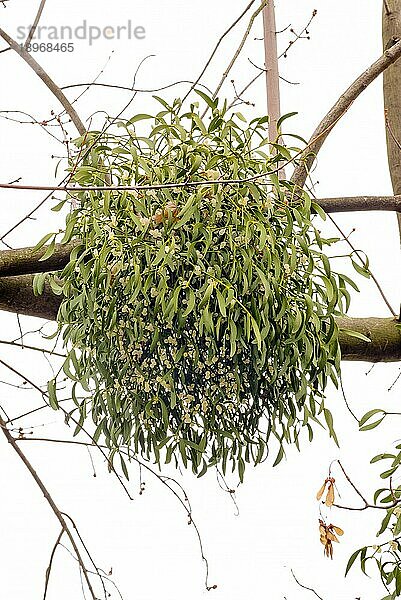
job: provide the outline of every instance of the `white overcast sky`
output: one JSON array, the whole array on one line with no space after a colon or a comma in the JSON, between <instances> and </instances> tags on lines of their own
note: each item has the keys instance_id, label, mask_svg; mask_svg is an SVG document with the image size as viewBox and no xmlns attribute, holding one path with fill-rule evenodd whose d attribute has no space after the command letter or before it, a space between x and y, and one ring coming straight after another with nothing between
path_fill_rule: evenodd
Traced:
<instances>
[{"instance_id":1,"label":"white overcast sky","mask_svg":"<svg viewBox=\"0 0 401 600\"><path fill-rule=\"evenodd\" d=\"M239 517L229 497L218 487L214 473L195 481L190 474L175 474L188 491L209 562L211 583L219 587L209 593L204 590L204 570L195 533L175 498L156 479L145 473L146 493L138 496L138 474L133 468L130 486L135 498L131 503L97 455L93 455L97 476L93 477L90 458L86 450L25 441L23 448L61 508L73 516L98 565L108 571L113 566L113 576L126 600L200 600L207 597L217 600L306 600L315 596L297 586L290 574L292 568L302 584L315 589L324 600L376 600L385 594L375 574L371 580L354 569L345 581L343 575L348 557L357 547L374 542L379 523L379 515L333 511L326 518L346 531L332 561L324 559L317 526L319 514L315 496L333 459L340 458L354 479L367 494L380 487L379 470L369 466L370 457L389 448L398 436L397 422L370 433L359 433L338 392L328 389L328 403L335 416L341 447L339 451L323 431L310 446L306 442L300 455L291 448L286 461L273 470L271 462L247 470L245 482L238 491ZM179 80L195 79L219 37L246 5L246 0L168 0L111 0L83 1L48 0L42 18L42 25L76 27L86 19L88 25L125 25L129 18L134 26L145 27L145 40L100 40L89 47L88 41L75 41L72 54L38 53L34 55L60 85L92 81L106 64L99 81L130 86L139 61L151 54L138 73L137 86L151 89ZM381 2L377 0L276 0L278 30L290 24L297 30L303 27L316 7L318 13L310 28L311 41L301 40L280 63L281 75L299 85L282 84L282 112L298 111L298 116L289 121L286 130L308 138L326 111L354 78L381 54ZM59 527L43 497L10 447L0 438L0 561L1 599L42 599L45 570ZM385 150L381 80L377 81L361 96L331 134L322 151L315 175L317 197L366 194L391 194ZM20 179L25 184L48 184L55 181L55 169L63 149L41 128L0 119L0 147L1 181ZM337 216L338 221L357 246L367 252L374 270L395 308L400 304L400 261L396 222L392 214L371 213ZM10 52L0 55L1 85L0 111L21 110L41 121L60 108L55 99L17 55ZM344 364L344 384L349 402L359 417L370 408L385 406L397 410L401 383L387 392L399 371L397 365L377 365L367 377L368 364ZM64 549L58 549L48 599L69 600L82 597L76 563ZM50 212L51 202L5 240L14 247L35 244L43 234L61 227L60 217ZM43 193L1 192L0 236L41 200ZM95 88L84 95L75 106L85 119L98 110L114 114L129 100L129 93ZM0 356L40 384L52 376L48 363L34 353L14 351L0 344ZM257 73L246 58L263 65L263 51L259 20L232 74L238 88ZM0 11L1 27L16 36L17 27L31 24L39 0L10 0ZM227 65L246 25L245 18L221 47L202 81L213 89ZM388 312L371 281L359 281L362 292L354 301L350 313L356 316L388 316ZM1 384L1 404L12 414L23 412L41 401L33 390L22 390ZM56 413L39 414L24 424L41 426L34 430L37 437L60 437L70 435ZM19 336L16 316L1 313L0 338L9 340ZM245 113L259 115L267 110L262 80L246 97L257 105ZM151 94L141 94L132 103L131 114L154 110ZM358 503L341 477L337 477L343 503ZM0 381L19 385L21 381L0 366ZM39 328L41 321L21 317L23 331ZM287 31L278 38L282 49L290 38ZM185 92L187 88L177 86L166 98ZM233 96L230 82L221 95ZM31 335L29 341L44 345L45 341ZM77 90L69 90L69 98L75 99Z\"/></svg>"}]
</instances>

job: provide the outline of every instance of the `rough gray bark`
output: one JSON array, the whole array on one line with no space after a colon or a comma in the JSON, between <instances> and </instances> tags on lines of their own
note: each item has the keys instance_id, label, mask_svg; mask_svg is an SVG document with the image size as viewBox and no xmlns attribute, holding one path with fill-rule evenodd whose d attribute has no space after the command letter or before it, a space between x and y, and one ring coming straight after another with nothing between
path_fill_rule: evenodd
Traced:
<instances>
[{"instance_id":1,"label":"rough gray bark","mask_svg":"<svg viewBox=\"0 0 401 600\"><path fill-rule=\"evenodd\" d=\"M59 306L61 302L61 297L54 294L49 285L46 284L43 295L36 297L33 292L33 275L22 275L13 277L0 277L0 310L42 318L48 320L55 320Z\"/></svg>"},{"instance_id":2,"label":"rough gray bark","mask_svg":"<svg viewBox=\"0 0 401 600\"><path fill-rule=\"evenodd\" d=\"M388 161L394 194L401 194L401 79L401 62L396 62L387 69L383 75L383 84L387 147ZM382 25L383 47L385 49L393 47L401 38L401 0L387 0L387 8L383 4L383 18ZM400 236L401 240L401 214L397 214Z\"/></svg>"},{"instance_id":3,"label":"rough gray bark","mask_svg":"<svg viewBox=\"0 0 401 600\"><path fill-rule=\"evenodd\" d=\"M369 211L393 211L401 213L401 195L394 196L367 196L345 197L338 197L317 199L315 202L321 206L326 213Z\"/></svg>"}]
</instances>

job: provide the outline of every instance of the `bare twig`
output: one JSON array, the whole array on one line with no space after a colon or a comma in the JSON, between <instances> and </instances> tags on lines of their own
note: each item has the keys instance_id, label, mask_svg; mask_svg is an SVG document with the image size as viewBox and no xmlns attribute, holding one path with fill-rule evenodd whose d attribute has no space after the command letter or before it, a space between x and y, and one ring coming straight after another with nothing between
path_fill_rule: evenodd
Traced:
<instances>
[{"instance_id":1,"label":"bare twig","mask_svg":"<svg viewBox=\"0 0 401 600\"><path fill-rule=\"evenodd\" d=\"M301 39L305 39L310 40L308 28L317 14L317 10L314 9L310 18L308 22L298 34L292 27L289 31L294 35L294 39L290 40L286 48L278 57L278 59L282 58L282 57L286 58L289 51L294 45L297 41Z\"/></svg>"},{"instance_id":2,"label":"bare twig","mask_svg":"<svg viewBox=\"0 0 401 600\"><path fill-rule=\"evenodd\" d=\"M376 286L384 302L392 315L396 316L397 314L388 299L382 288L380 283L374 274L370 269L366 269ZM355 247L350 240L349 236L345 236L344 232L334 219L329 215L328 216L329 218L334 225L341 234L346 242L358 258L363 266L365 262L360 252Z\"/></svg>"},{"instance_id":3,"label":"bare twig","mask_svg":"<svg viewBox=\"0 0 401 600\"><path fill-rule=\"evenodd\" d=\"M231 103L228 107L228 108L232 108L237 102L237 100L240 100L245 92L260 78L265 71L265 69L262 69L257 75L253 77L249 83L239 92Z\"/></svg>"},{"instance_id":4,"label":"bare twig","mask_svg":"<svg viewBox=\"0 0 401 600\"><path fill-rule=\"evenodd\" d=\"M183 103L187 99L189 95L199 83L204 74L212 61L217 51L224 39L235 27L252 6L256 0L252 0L249 3L239 16L221 36L217 42L211 54L198 77L196 79L192 84L189 90L183 99Z\"/></svg>"},{"instance_id":5,"label":"bare twig","mask_svg":"<svg viewBox=\"0 0 401 600\"><path fill-rule=\"evenodd\" d=\"M0 241L4 241L4 239L14 231L21 225L28 220L31 219L32 215L36 213L48 200L52 198L54 192L52 191L44 197L40 202L23 217L8 229L5 233L0 236ZM65 177L63 181L67 180Z\"/></svg>"},{"instance_id":6,"label":"bare twig","mask_svg":"<svg viewBox=\"0 0 401 600\"><path fill-rule=\"evenodd\" d=\"M396 499L391 503L384 506L369 503L360 491L356 486L348 475L341 463L340 460L336 460L342 471L346 479L355 492L363 502L363 507L351 507L333 504L336 508L352 511L363 511L369 509L373 509L386 510L393 508L401 504L401 499Z\"/></svg>"},{"instance_id":7,"label":"bare twig","mask_svg":"<svg viewBox=\"0 0 401 600\"><path fill-rule=\"evenodd\" d=\"M60 544L60 542L65 530L62 528L58 536L51 553L48 566L46 570L45 579L45 585L44 589L43 600L46 600L48 588L53 561L57 548Z\"/></svg>"},{"instance_id":8,"label":"bare twig","mask_svg":"<svg viewBox=\"0 0 401 600\"><path fill-rule=\"evenodd\" d=\"M73 535L61 512L54 501L48 490L26 456L19 447L14 438L8 430L2 418L0 416L0 427L4 435L11 446L28 470L46 499L52 510L59 522L63 531L65 532L69 539L79 563L82 572L91 596L92 600L97 600L89 575L79 549L76 543Z\"/></svg>"},{"instance_id":9,"label":"bare twig","mask_svg":"<svg viewBox=\"0 0 401 600\"><path fill-rule=\"evenodd\" d=\"M63 413L65 417L67 417L77 426L79 425L80 429L93 443L99 450L105 459L110 469L116 477L129 499L133 501L133 499L127 487L122 479L107 456L105 452L97 442L95 442L92 435L70 414L60 405L60 409ZM26 377L19 371L0 358L0 363L12 372L27 382L42 395L46 407L49 406L48 395L47 391L42 390L39 386Z\"/></svg>"},{"instance_id":10,"label":"bare twig","mask_svg":"<svg viewBox=\"0 0 401 600\"><path fill-rule=\"evenodd\" d=\"M213 94L213 98L216 98L228 75L240 54L242 50L249 35L255 20L260 13L266 5L268 0L262 0L261 4L259 7L252 15L246 30L236 51L233 56L218 85Z\"/></svg>"},{"instance_id":11,"label":"bare twig","mask_svg":"<svg viewBox=\"0 0 401 600\"><path fill-rule=\"evenodd\" d=\"M16 369L11 365L10 365L6 362L4 360L0 359L0 364L1 364L5 367L23 380L31 385L33 389L36 389L42 396L44 399L47 395L48 394L37 385L28 378L24 376L21 372ZM48 406L48 404L46 401L46 406Z\"/></svg>"},{"instance_id":12,"label":"bare twig","mask_svg":"<svg viewBox=\"0 0 401 600\"><path fill-rule=\"evenodd\" d=\"M362 494L356 487L346 472L340 460L336 460L341 469L344 475L348 482L354 490L364 503L366 505L370 504L368 502Z\"/></svg>"},{"instance_id":13,"label":"bare twig","mask_svg":"<svg viewBox=\"0 0 401 600\"><path fill-rule=\"evenodd\" d=\"M343 383L343 379L341 375L340 378L340 385L343 397L346 407L348 411L356 422L359 424L360 419L358 419L358 418L353 411L350 406L346 396L344 387Z\"/></svg>"},{"instance_id":14,"label":"bare twig","mask_svg":"<svg viewBox=\"0 0 401 600\"><path fill-rule=\"evenodd\" d=\"M298 40L307 37L303 34L308 32L308 28L311 22L318 12L314 10L311 17L308 22L298 35L292 28L290 33L294 33L295 39L290 41L286 50L277 57L277 49L275 41L272 36L275 32L275 37L280 33L284 32L292 26L290 25L280 31L273 31L272 27L268 33L269 39L269 45L274 44L272 48L277 58L277 64L279 59L286 56L288 51ZM256 68L260 69L261 72L254 76L251 80L235 97L229 106L231 108L237 104L237 100L241 100L243 95L259 78L262 74L262 72L267 74L267 69L262 69L250 61ZM279 79L282 80L291 85L299 85L299 83L290 81L281 75L279 75ZM271 58L271 52L268 46L266 65L270 64ZM272 8L269 9L270 2L264 12L264 13ZM268 114L271 114L268 109ZM265 37L259 39L266 39ZM266 45L265 47L265 54L266 52ZM242 102L246 102L243 99Z\"/></svg>"},{"instance_id":15,"label":"bare twig","mask_svg":"<svg viewBox=\"0 0 401 600\"><path fill-rule=\"evenodd\" d=\"M103 87L107 88L127 91L131 92L144 93L152 93L162 91L177 85L188 84L193 84L193 82L188 80L180 80L160 87L149 89L134 88L120 85L97 82L72 84L60 87L62 90L75 88L82 87ZM198 83L199 86L203 87L210 93L212 93L210 89L206 86L204 84Z\"/></svg>"},{"instance_id":16,"label":"bare twig","mask_svg":"<svg viewBox=\"0 0 401 600\"><path fill-rule=\"evenodd\" d=\"M31 68L36 74L45 84L48 88L56 97L62 105L81 135L85 134L86 128L72 105L60 88L50 77L25 48L20 45L3 30L0 27L0 35L8 44Z\"/></svg>"},{"instance_id":17,"label":"bare twig","mask_svg":"<svg viewBox=\"0 0 401 600\"><path fill-rule=\"evenodd\" d=\"M29 345L24 344L20 344L14 341L0 340L0 344L5 345L13 346L18 348L31 350L49 354L60 357L66 358L66 355L50 350Z\"/></svg>"},{"instance_id":18,"label":"bare twig","mask_svg":"<svg viewBox=\"0 0 401 600\"><path fill-rule=\"evenodd\" d=\"M99 569L90 553L88 548L83 539L75 522L69 514L62 512L63 517L64 517L70 521L78 538L88 557L93 566L95 573L99 579L102 585L105 600L107 600L107 592L104 584L103 577L102 572L101 574L101 569ZM120 596L121 598L121 593Z\"/></svg>"},{"instance_id":19,"label":"bare twig","mask_svg":"<svg viewBox=\"0 0 401 600\"><path fill-rule=\"evenodd\" d=\"M39 22L42 15L43 10L46 3L46 0L41 0L34 22L30 30L24 45L25 50L27 49L34 35Z\"/></svg>"},{"instance_id":20,"label":"bare twig","mask_svg":"<svg viewBox=\"0 0 401 600\"><path fill-rule=\"evenodd\" d=\"M323 598L312 588L310 588L300 583L296 576L295 575L294 571L291 568L291 573L295 581L300 587L304 589L312 592L319 600L323 600Z\"/></svg>"},{"instance_id":21,"label":"bare twig","mask_svg":"<svg viewBox=\"0 0 401 600\"><path fill-rule=\"evenodd\" d=\"M172 478L164 476L156 472L147 464L139 459L128 450L119 449L129 459L137 463L141 469L145 469L155 477L164 486L168 488L182 506L188 517L188 524L194 528L197 537L200 550L201 558L205 565L205 586L207 590L217 589L217 585L209 585L209 563L204 551L202 539L199 529L193 518L191 506L189 502L187 494L179 482ZM69 440L29 437L31 438L21 437L18 442L30 441L60 444L67 444L90 448L95 447L102 449L107 449L107 446L75 440ZM180 489L184 496L183 499L171 484L173 483Z\"/></svg>"}]
</instances>

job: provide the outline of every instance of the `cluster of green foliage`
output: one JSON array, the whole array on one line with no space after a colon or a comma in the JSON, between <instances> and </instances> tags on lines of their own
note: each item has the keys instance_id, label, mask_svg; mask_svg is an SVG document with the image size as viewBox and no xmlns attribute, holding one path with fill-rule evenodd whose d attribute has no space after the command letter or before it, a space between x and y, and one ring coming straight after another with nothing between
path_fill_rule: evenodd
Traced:
<instances>
[{"instance_id":1,"label":"cluster of green foliage","mask_svg":"<svg viewBox=\"0 0 401 600\"><path fill-rule=\"evenodd\" d=\"M382 543L363 547L354 552L348 562L346 573L358 559L361 569L366 574L367 563L374 563L378 569L382 582L388 593L382 600L394 600L401 596L401 485L394 485L393 481L398 479L401 462L401 443L397 443L393 452L382 453L372 458L371 463L376 463L383 460L391 462L380 475L381 479L388 482L388 486L379 488L374 494L372 506L386 512L376 537L385 535L388 539ZM366 413L360 421L360 431L366 431L374 428L380 424L388 413L379 409L373 409ZM379 419L375 418L382 413Z\"/></svg>"},{"instance_id":2,"label":"cluster of green foliage","mask_svg":"<svg viewBox=\"0 0 401 600\"><path fill-rule=\"evenodd\" d=\"M321 212L305 192L298 198L289 182L278 179L279 164L292 159L299 149L268 143L267 117L250 120L200 93L207 115L202 117L198 101L185 110L178 99L171 105L157 97L163 108L154 116L142 114L119 124L119 130L94 131L77 140L78 152L71 164L71 178L81 186L145 186L135 190L87 190L74 193L74 205L68 216L63 242L76 241L68 266L50 281L54 291L63 295L58 318L68 356L62 370L74 382L72 390L81 426L89 414L96 425L95 440L103 435L112 456L123 446L158 463L176 460L200 475L213 465L236 468L242 481L246 462L260 463L266 456L271 435L280 443L276 463L284 456L283 442L294 442L298 447L302 426L313 436L311 422L325 423L334 437L331 412L324 406L324 391L329 378L337 383L340 355L335 317L349 307L348 277L333 272L324 248L337 240L322 239L310 213ZM57 408L56 381L49 382L50 403ZM36 290L44 285L40 275L35 282ZM82 389L89 393L83 400L77 391Z\"/></svg>"}]
</instances>

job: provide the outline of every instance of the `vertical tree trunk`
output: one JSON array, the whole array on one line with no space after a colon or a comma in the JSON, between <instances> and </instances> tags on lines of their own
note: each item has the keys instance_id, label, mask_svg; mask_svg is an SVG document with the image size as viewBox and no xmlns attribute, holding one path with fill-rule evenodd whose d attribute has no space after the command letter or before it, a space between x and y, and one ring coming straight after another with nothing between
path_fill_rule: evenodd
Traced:
<instances>
[{"instance_id":1,"label":"vertical tree trunk","mask_svg":"<svg viewBox=\"0 0 401 600\"><path fill-rule=\"evenodd\" d=\"M274 142L278 141L278 134L277 123L281 115L280 100L280 87L278 63L276 28L274 0L270 0L263 10L264 42L265 58L266 80L267 108L267 112L269 116L269 138L270 142ZM281 179L285 179L285 173L283 167L278 174Z\"/></svg>"},{"instance_id":2,"label":"vertical tree trunk","mask_svg":"<svg viewBox=\"0 0 401 600\"><path fill-rule=\"evenodd\" d=\"M277 52L276 29L274 1L270 0L263 10L264 39L265 57L266 79L267 104L268 114L270 118L269 127L269 133L270 141L275 141L277 137L277 122L280 117L280 99L279 78Z\"/></svg>"},{"instance_id":3,"label":"vertical tree trunk","mask_svg":"<svg viewBox=\"0 0 401 600\"><path fill-rule=\"evenodd\" d=\"M384 100L388 161L394 194L397 195L401 193L401 61L397 61L384 71L383 80ZM382 25L383 45L384 49L388 49L401 38L401 0L385 0L383 3L383 14ZM398 212L397 217L401 241L401 214Z\"/></svg>"}]
</instances>

